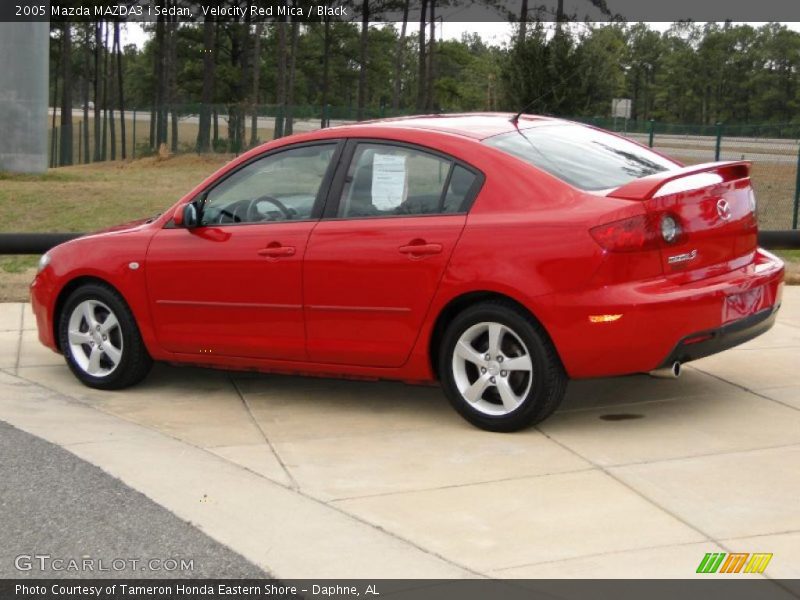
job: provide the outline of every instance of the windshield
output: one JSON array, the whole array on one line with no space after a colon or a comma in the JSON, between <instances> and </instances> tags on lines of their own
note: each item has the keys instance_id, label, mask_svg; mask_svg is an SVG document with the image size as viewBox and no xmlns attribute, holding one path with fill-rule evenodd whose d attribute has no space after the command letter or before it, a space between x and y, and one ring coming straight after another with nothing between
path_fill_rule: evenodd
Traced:
<instances>
[{"instance_id":1,"label":"windshield","mask_svg":"<svg viewBox=\"0 0 800 600\"><path fill-rule=\"evenodd\" d=\"M488 138L485 143L523 160L578 188L591 191L616 188L638 178L679 167L676 163L628 140L591 128L575 124L547 124Z\"/></svg>"}]
</instances>

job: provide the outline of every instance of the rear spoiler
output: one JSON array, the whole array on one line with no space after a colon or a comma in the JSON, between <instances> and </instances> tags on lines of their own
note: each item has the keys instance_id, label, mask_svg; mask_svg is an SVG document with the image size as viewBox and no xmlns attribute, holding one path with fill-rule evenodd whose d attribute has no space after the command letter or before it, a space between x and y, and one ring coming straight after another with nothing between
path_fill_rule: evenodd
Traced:
<instances>
[{"instance_id":1,"label":"rear spoiler","mask_svg":"<svg viewBox=\"0 0 800 600\"><path fill-rule=\"evenodd\" d=\"M661 188L670 182L692 176L703 174L711 174L718 175L724 182L738 180L748 177L751 163L747 161L721 161L694 165L674 170L668 170L637 179L610 192L607 196L621 199L640 200L647 200L653 198Z\"/></svg>"}]
</instances>

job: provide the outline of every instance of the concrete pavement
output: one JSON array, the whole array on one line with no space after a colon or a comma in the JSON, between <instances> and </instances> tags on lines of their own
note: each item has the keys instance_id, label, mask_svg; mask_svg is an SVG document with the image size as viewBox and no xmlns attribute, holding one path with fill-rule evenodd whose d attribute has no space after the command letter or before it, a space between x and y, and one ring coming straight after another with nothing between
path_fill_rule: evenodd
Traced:
<instances>
[{"instance_id":1,"label":"concrete pavement","mask_svg":"<svg viewBox=\"0 0 800 600\"><path fill-rule=\"evenodd\" d=\"M778 324L768 334L739 348L690 364L679 380L658 380L641 376L571 383L563 408L538 428L512 435L492 434L473 429L452 411L437 388L210 371L159 365L139 387L115 393L93 391L75 381L59 356L39 346L28 306L21 304L0 305L0 419L51 442L96 465L254 563L281 578L312 577L692 577L705 552L774 552L765 577L800 578L800 370L800 288L787 288Z\"/></svg>"}]
</instances>

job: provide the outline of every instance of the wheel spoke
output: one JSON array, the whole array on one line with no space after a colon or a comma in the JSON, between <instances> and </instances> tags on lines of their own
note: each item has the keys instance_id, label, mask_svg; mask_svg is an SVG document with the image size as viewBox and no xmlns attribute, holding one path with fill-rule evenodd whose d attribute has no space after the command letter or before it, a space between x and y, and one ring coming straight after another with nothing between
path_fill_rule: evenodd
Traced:
<instances>
[{"instance_id":1,"label":"wheel spoke","mask_svg":"<svg viewBox=\"0 0 800 600\"><path fill-rule=\"evenodd\" d=\"M483 375L477 379L474 383L463 392L464 397L470 402L474 403L478 401L482 398L484 392L489 385L489 379L487 375Z\"/></svg>"},{"instance_id":2,"label":"wheel spoke","mask_svg":"<svg viewBox=\"0 0 800 600\"><path fill-rule=\"evenodd\" d=\"M490 323L488 329L489 342L488 351L494 358L499 354L501 346L501 339L503 331L503 326L498 323Z\"/></svg>"},{"instance_id":3,"label":"wheel spoke","mask_svg":"<svg viewBox=\"0 0 800 600\"><path fill-rule=\"evenodd\" d=\"M88 373L93 375L98 373L101 369L100 364L100 360L103 353L96 347L93 347L90 354L88 364L86 369Z\"/></svg>"},{"instance_id":4,"label":"wheel spoke","mask_svg":"<svg viewBox=\"0 0 800 600\"><path fill-rule=\"evenodd\" d=\"M518 357L506 358L502 365L504 369L515 371L532 371L532 363L530 357L527 355L523 355Z\"/></svg>"},{"instance_id":5,"label":"wheel spoke","mask_svg":"<svg viewBox=\"0 0 800 600\"><path fill-rule=\"evenodd\" d=\"M114 365L118 364L120 360L122 355L121 350L113 346L109 343L106 343L103 347L103 352Z\"/></svg>"},{"instance_id":6,"label":"wheel spoke","mask_svg":"<svg viewBox=\"0 0 800 600\"><path fill-rule=\"evenodd\" d=\"M95 305L89 301L85 301L82 306L82 310L83 316L87 324L90 329L94 329L96 327L97 323L94 313Z\"/></svg>"},{"instance_id":7,"label":"wheel spoke","mask_svg":"<svg viewBox=\"0 0 800 600\"><path fill-rule=\"evenodd\" d=\"M113 313L109 313L105 320L101 325L100 329L101 333L106 334L115 327L119 325L117 318Z\"/></svg>"},{"instance_id":8,"label":"wheel spoke","mask_svg":"<svg viewBox=\"0 0 800 600\"><path fill-rule=\"evenodd\" d=\"M68 333L68 340L70 344L75 344L79 345L88 344L93 340L92 336L87 332L82 332L75 330L70 330Z\"/></svg>"},{"instance_id":9,"label":"wheel spoke","mask_svg":"<svg viewBox=\"0 0 800 600\"><path fill-rule=\"evenodd\" d=\"M456 346L456 354L460 357L469 362L479 366L485 366L485 362L483 355L473 348L470 343L464 340L460 340Z\"/></svg>"},{"instance_id":10,"label":"wheel spoke","mask_svg":"<svg viewBox=\"0 0 800 600\"><path fill-rule=\"evenodd\" d=\"M509 412L517 408L519 404L519 400L511 388L507 379L503 378L497 381L496 385L505 409Z\"/></svg>"}]
</instances>

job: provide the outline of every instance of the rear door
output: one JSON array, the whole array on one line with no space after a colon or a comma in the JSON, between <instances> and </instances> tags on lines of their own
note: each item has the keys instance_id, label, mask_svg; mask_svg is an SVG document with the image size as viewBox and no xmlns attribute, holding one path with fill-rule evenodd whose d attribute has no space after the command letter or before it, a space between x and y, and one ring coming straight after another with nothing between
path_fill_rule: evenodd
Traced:
<instances>
[{"instance_id":1,"label":"rear door","mask_svg":"<svg viewBox=\"0 0 800 600\"><path fill-rule=\"evenodd\" d=\"M345 153L345 165L337 176L340 195L329 200L325 218L313 229L306 251L303 276L307 334L307 350L311 362L389 367L399 367L407 360L435 291L466 221L466 213L483 180L479 172L453 159L422 148L396 143L369 141L351 141Z\"/></svg>"}]
</instances>

